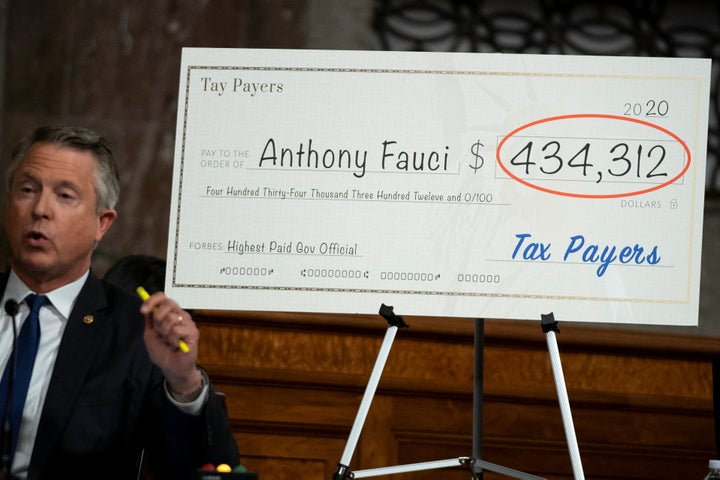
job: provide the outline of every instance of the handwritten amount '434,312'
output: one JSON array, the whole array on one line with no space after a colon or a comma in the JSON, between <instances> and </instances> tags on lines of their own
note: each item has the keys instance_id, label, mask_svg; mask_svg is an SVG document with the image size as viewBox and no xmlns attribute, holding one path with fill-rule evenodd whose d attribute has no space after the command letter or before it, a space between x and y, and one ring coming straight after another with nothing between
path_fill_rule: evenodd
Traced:
<instances>
[{"instance_id":1,"label":"handwritten amount '434,312'","mask_svg":"<svg viewBox=\"0 0 720 480\"><path fill-rule=\"evenodd\" d=\"M539 174L551 176L557 175L566 179L582 179L594 175L596 183L602 182L604 172L615 179L654 181L662 181L670 175L679 173L684 164L684 157L678 161L671 161L665 145L661 142L620 142L610 146L604 145L606 140L588 141L578 146L577 142L562 143L555 139L543 142L527 141L510 159L511 166L523 168L525 176L535 177ZM678 170L673 173L667 170ZM580 174L582 178L575 178Z\"/></svg>"}]
</instances>

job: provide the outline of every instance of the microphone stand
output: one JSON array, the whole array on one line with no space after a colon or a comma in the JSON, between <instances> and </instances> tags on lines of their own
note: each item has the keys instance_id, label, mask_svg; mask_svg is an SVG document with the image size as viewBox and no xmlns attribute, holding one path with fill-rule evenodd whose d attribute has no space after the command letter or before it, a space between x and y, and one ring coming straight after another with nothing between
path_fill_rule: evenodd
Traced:
<instances>
[{"instance_id":1,"label":"microphone stand","mask_svg":"<svg viewBox=\"0 0 720 480\"><path fill-rule=\"evenodd\" d=\"M8 363L9 366L6 401L6 408L3 416L4 418L0 440L0 480L12 480L11 469L11 453L12 445L11 422L11 407L16 365L17 331L16 318L19 309L19 305L16 300L8 299L4 305L5 311L11 318L12 328L12 348Z\"/></svg>"}]
</instances>

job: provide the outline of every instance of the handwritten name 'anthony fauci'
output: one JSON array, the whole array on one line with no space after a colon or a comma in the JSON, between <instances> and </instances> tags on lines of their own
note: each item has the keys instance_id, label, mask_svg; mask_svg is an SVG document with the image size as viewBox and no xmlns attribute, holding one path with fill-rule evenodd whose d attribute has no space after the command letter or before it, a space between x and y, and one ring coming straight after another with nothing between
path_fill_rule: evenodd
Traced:
<instances>
[{"instance_id":1,"label":"handwritten name 'anthony fauci'","mask_svg":"<svg viewBox=\"0 0 720 480\"><path fill-rule=\"evenodd\" d=\"M258 168L280 168L326 170L349 170L357 179L365 176L367 168L369 154L367 150L343 148L318 148L313 145L313 139L308 139L307 144L301 142L295 147L285 147L276 145L275 139L269 137L260 156L258 164ZM403 149L395 140L383 140L380 145L378 164L380 171L409 172L417 173L421 172L432 173L445 172L450 171L449 146L444 146L440 149L423 151Z\"/></svg>"}]
</instances>

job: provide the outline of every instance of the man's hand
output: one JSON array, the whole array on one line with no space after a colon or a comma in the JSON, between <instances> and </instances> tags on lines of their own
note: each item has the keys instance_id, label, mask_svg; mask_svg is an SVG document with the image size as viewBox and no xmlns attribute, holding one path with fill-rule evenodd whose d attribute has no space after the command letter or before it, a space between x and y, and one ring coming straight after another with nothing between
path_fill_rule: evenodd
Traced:
<instances>
[{"instance_id":1,"label":"man's hand","mask_svg":"<svg viewBox=\"0 0 720 480\"><path fill-rule=\"evenodd\" d=\"M202 376L196 366L198 351L199 331L190 314L162 292L156 292L145 300L140 310L145 317L145 326L144 339L150 358L163 372L169 387L173 392L181 395L198 389L202 384Z\"/></svg>"}]
</instances>

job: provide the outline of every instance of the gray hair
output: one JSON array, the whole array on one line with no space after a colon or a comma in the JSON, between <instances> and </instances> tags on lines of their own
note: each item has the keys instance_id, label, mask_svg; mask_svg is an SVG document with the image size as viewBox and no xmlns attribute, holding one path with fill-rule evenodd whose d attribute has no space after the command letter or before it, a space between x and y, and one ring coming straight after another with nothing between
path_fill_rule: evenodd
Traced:
<instances>
[{"instance_id":1,"label":"gray hair","mask_svg":"<svg viewBox=\"0 0 720 480\"><path fill-rule=\"evenodd\" d=\"M105 210L115 208L119 197L120 189L120 181L117 166L110 147L106 139L96 132L90 129L79 127L61 125L59 126L45 126L39 127L17 143L12 153L10 164L6 172L6 183L9 192L17 170L32 146L38 143L47 143L91 153L95 158L97 166L97 174L95 179L96 201L96 213L101 213Z\"/></svg>"}]
</instances>

